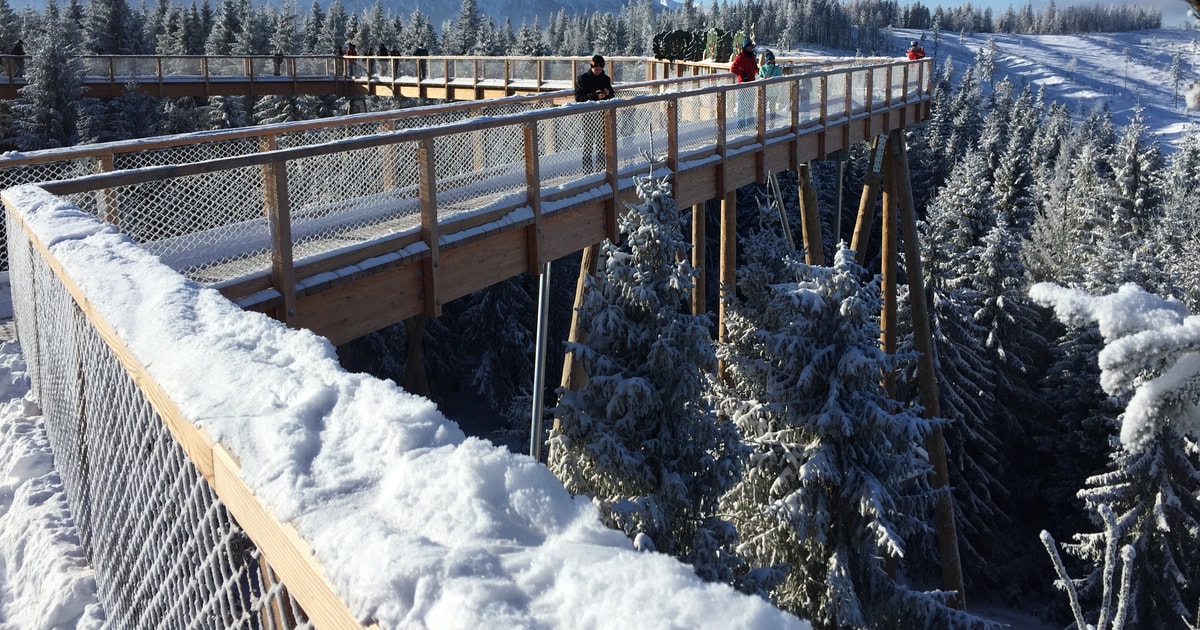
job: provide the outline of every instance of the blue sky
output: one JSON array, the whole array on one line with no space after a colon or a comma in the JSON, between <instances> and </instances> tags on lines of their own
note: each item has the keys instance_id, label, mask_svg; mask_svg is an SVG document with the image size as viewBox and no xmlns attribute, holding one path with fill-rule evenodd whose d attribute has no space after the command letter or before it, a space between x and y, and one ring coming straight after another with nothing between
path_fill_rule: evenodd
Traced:
<instances>
[{"instance_id":1,"label":"blue sky","mask_svg":"<svg viewBox=\"0 0 1200 630\"><path fill-rule=\"evenodd\" d=\"M1138 0L1137 4L1159 9L1163 13L1163 27L1179 27L1189 22L1187 15L1188 4L1183 0ZM1026 0L975 0L970 3L975 6L990 7L997 15L1002 13L1010 6L1019 9L1026 4ZM1087 5L1119 5L1124 3L1113 0L1056 0L1055 5L1060 8L1068 6ZM954 2L942 1L921 0L925 6L935 7L939 5L946 7L957 6ZM1049 0L1033 0L1034 9L1041 9L1049 4ZM900 0L901 6L910 3Z\"/></svg>"}]
</instances>

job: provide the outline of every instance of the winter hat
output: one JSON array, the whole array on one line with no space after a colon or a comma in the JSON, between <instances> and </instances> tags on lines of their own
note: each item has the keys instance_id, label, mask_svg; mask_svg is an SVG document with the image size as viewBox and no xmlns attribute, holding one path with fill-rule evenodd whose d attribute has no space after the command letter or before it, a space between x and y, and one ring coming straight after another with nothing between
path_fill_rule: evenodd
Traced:
<instances>
[{"instance_id":1,"label":"winter hat","mask_svg":"<svg viewBox=\"0 0 1200 630\"><path fill-rule=\"evenodd\" d=\"M743 40L741 46L743 50L747 48L751 48L754 46L753 42L749 39L748 38Z\"/></svg>"},{"instance_id":2,"label":"winter hat","mask_svg":"<svg viewBox=\"0 0 1200 630\"><path fill-rule=\"evenodd\" d=\"M919 42L916 40L914 40L910 42L910 46L912 47L916 47L919 46Z\"/></svg>"},{"instance_id":3,"label":"winter hat","mask_svg":"<svg viewBox=\"0 0 1200 630\"><path fill-rule=\"evenodd\" d=\"M764 56L764 60L769 63L775 61L775 57L772 51L767 51Z\"/></svg>"}]
</instances>

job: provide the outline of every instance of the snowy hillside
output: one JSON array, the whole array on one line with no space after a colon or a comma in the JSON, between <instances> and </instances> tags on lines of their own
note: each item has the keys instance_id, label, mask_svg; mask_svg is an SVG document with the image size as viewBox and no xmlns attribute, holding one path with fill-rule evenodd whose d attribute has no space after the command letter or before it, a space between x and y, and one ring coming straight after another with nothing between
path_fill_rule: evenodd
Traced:
<instances>
[{"instance_id":1,"label":"snowy hillside","mask_svg":"<svg viewBox=\"0 0 1200 630\"><path fill-rule=\"evenodd\" d=\"M1028 83L1045 88L1049 100L1067 104L1073 113L1084 115L1104 107L1110 108L1116 125L1123 126L1139 103L1144 109L1147 121L1160 138L1165 152L1169 152L1189 130L1194 131L1200 119L1200 112L1186 112L1183 95L1190 83L1200 79L1200 31L1185 29L1162 29L1135 32L1065 36L1041 36L990 34L965 35L943 33L936 41L929 32L896 29L897 55L914 39L920 39L930 55L936 56L939 68L948 60L954 64L956 80L979 52L994 38L996 77L1007 76L1018 86ZM1178 93L1172 78L1171 68L1177 52L1180 66Z\"/></svg>"}]
</instances>

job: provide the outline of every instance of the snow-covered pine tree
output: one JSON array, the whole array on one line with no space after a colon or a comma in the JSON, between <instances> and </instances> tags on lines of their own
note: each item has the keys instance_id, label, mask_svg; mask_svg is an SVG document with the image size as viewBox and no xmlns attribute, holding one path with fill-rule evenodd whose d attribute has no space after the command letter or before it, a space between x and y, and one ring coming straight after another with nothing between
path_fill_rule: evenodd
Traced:
<instances>
[{"instance_id":1,"label":"snow-covered pine tree","mask_svg":"<svg viewBox=\"0 0 1200 630\"><path fill-rule=\"evenodd\" d=\"M629 208L619 219L622 243L604 243L599 270L589 281L580 314L590 329L585 343L569 345L590 378L579 391L563 391L554 415L560 428L550 434L549 466L571 493L591 496L606 523L623 531L642 548L648 546L688 562L706 579L729 581L733 575L722 548L730 541L731 529L716 517L719 497L731 486L740 472L742 448L733 423L720 423L704 401L705 373L716 365L706 317L687 314L686 305L696 274L687 261L690 247L681 232L682 222L666 180L638 179L636 188L643 203Z\"/></svg>"},{"instance_id":2,"label":"snow-covered pine tree","mask_svg":"<svg viewBox=\"0 0 1200 630\"><path fill-rule=\"evenodd\" d=\"M1113 294L1098 297L1044 282L1031 288L1030 294L1038 303L1053 307L1059 319L1072 326L1097 325L1106 345L1099 356L1100 382L1106 392L1126 404L1120 419L1120 434L1109 472L1091 477L1080 494L1093 514L1104 504L1116 515L1116 526L1110 535L1104 532L1081 534L1066 549L1091 564L1094 570L1084 581L1080 596L1099 596L1105 584L1104 555L1109 536L1115 536L1119 547L1132 546L1132 579L1117 605L1127 607L1127 627L1183 629L1200 614L1195 607L1200 597L1200 473L1197 438L1200 433L1200 317L1188 315L1182 303L1150 294L1133 284L1124 285ZM1101 607L1100 616L1111 619L1111 611Z\"/></svg>"},{"instance_id":3,"label":"snow-covered pine tree","mask_svg":"<svg viewBox=\"0 0 1200 630\"><path fill-rule=\"evenodd\" d=\"M1180 287L1184 301L1192 312L1200 310L1200 275L1196 271L1200 266L1200 239L1194 238L1200 231L1200 134L1189 134L1177 149L1163 175L1162 184L1165 197L1163 207L1163 218L1152 225L1153 245L1160 251L1173 253L1162 258L1163 267L1172 276L1172 282Z\"/></svg>"},{"instance_id":4,"label":"snow-covered pine tree","mask_svg":"<svg viewBox=\"0 0 1200 630\"><path fill-rule=\"evenodd\" d=\"M744 263L738 270L739 295L726 322L728 342L717 351L726 364L727 378L713 387L716 404L740 429L752 451L741 480L722 500L722 513L732 517L741 542L736 550L751 566L788 571L785 581L769 591L775 604L811 621L816 628L873 627L968 627L982 622L946 607L938 596L911 590L890 580L884 559L903 557L907 537L927 526L914 516L930 498L925 478L929 467L917 450L931 423L886 395L879 375L896 369L905 357L884 354L878 345L881 298L877 282L864 282L865 271L854 262L854 251L839 248L833 268L811 267L787 255L779 228L763 228L744 241Z\"/></svg>"},{"instance_id":5,"label":"snow-covered pine tree","mask_svg":"<svg viewBox=\"0 0 1200 630\"><path fill-rule=\"evenodd\" d=\"M79 102L84 92L82 85L83 69L74 46L63 42L61 24L57 11L51 2L43 19L42 31L30 41L30 57L25 66L27 84L19 90L20 96L12 106L14 124L17 133L15 144L22 150L32 150L70 146L78 141Z\"/></svg>"}]
</instances>

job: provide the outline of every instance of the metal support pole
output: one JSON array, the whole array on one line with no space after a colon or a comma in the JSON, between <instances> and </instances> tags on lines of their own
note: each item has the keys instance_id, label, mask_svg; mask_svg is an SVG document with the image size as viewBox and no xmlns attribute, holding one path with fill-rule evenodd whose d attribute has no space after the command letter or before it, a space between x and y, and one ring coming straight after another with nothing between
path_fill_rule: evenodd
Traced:
<instances>
[{"instance_id":1,"label":"metal support pole","mask_svg":"<svg viewBox=\"0 0 1200 630\"><path fill-rule=\"evenodd\" d=\"M538 313L535 347L534 377L530 445L530 455L536 460L540 462L542 458L541 448L542 444L546 356L548 329L550 281L551 263L547 262L542 264L539 276Z\"/></svg>"}]
</instances>

